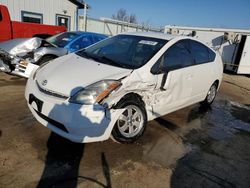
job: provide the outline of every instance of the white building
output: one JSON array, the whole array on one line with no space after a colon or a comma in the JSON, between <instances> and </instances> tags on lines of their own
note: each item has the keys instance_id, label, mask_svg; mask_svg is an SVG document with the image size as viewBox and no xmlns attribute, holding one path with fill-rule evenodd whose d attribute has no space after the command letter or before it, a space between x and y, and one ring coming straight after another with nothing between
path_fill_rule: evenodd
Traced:
<instances>
[{"instance_id":1,"label":"white building","mask_svg":"<svg viewBox=\"0 0 250 188\"><path fill-rule=\"evenodd\" d=\"M12 21L16 21L31 22L52 25L62 25L66 26L70 30L77 30L78 21L77 19L78 9L84 8L84 4L76 0L0 0L0 4L8 7Z\"/></svg>"}]
</instances>

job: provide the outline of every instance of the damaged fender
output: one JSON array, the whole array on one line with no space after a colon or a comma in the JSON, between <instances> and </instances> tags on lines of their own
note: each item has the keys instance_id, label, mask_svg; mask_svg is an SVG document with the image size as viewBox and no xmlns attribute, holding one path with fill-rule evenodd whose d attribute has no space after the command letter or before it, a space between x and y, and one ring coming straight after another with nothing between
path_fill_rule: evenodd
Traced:
<instances>
[{"instance_id":1,"label":"damaged fender","mask_svg":"<svg viewBox=\"0 0 250 188\"><path fill-rule=\"evenodd\" d=\"M148 120L150 120L154 119L153 114L153 104L155 95L154 95L157 82L157 77L146 74L141 68L141 71L132 72L129 76L125 77L122 81L122 85L118 90L111 93L108 98L106 98L103 102L104 105L106 105L111 108L112 107L116 105L121 99L123 97L127 94L131 93L138 94L144 102L146 111L147 112Z\"/></svg>"}]
</instances>

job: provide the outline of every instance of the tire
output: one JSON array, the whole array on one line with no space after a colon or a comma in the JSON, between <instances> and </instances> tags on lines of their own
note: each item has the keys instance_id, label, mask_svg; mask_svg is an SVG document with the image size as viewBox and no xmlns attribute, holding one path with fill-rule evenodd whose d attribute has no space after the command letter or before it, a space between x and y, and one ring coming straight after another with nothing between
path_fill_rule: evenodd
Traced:
<instances>
[{"instance_id":1,"label":"tire","mask_svg":"<svg viewBox=\"0 0 250 188\"><path fill-rule=\"evenodd\" d=\"M213 102L217 94L217 87L218 87L216 82L214 82L210 88L204 101L201 102L201 106L205 107L209 107Z\"/></svg>"},{"instance_id":2,"label":"tire","mask_svg":"<svg viewBox=\"0 0 250 188\"><path fill-rule=\"evenodd\" d=\"M145 130L147 122L147 118L146 111L144 105L142 101L136 98L134 98L128 97L130 98L125 98L120 101L116 106L115 108L126 108L126 110L121 114L116 123L112 131L112 136L115 141L122 143L132 143L139 139L143 134Z\"/></svg>"},{"instance_id":3,"label":"tire","mask_svg":"<svg viewBox=\"0 0 250 188\"><path fill-rule=\"evenodd\" d=\"M39 61L38 59L37 65L41 66L43 64L47 62L56 58L58 58L56 56L48 55L47 56L43 56Z\"/></svg>"}]
</instances>

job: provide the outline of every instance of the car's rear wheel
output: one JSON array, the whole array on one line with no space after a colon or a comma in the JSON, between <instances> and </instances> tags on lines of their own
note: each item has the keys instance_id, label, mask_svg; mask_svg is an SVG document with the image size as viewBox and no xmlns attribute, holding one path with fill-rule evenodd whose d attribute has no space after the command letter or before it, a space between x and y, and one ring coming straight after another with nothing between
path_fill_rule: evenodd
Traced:
<instances>
[{"instance_id":1,"label":"car's rear wheel","mask_svg":"<svg viewBox=\"0 0 250 188\"><path fill-rule=\"evenodd\" d=\"M201 102L201 105L205 107L206 107L210 106L213 102L216 96L217 92L217 86L218 88L216 81L210 88L204 101Z\"/></svg>"},{"instance_id":2,"label":"car's rear wheel","mask_svg":"<svg viewBox=\"0 0 250 188\"><path fill-rule=\"evenodd\" d=\"M147 120L146 112L144 106L141 101L137 100L134 100L129 99L125 100L122 100L122 101L118 103L117 108L124 108L125 110L119 117L112 131L112 135L115 140L122 143L131 143L137 140L144 132L146 126Z\"/></svg>"}]
</instances>

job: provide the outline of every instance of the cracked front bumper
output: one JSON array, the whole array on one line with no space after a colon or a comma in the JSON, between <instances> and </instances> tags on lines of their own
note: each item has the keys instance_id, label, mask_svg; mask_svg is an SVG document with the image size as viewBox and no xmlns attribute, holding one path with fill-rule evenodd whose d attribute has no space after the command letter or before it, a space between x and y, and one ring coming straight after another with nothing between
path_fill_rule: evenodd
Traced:
<instances>
[{"instance_id":1,"label":"cracked front bumper","mask_svg":"<svg viewBox=\"0 0 250 188\"><path fill-rule=\"evenodd\" d=\"M29 77L33 70L36 70L39 66L29 62L28 60L24 60L18 57L10 55L9 53L4 51L5 50L0 49L0 71L8 73L22 77L27 78ZM20 63L23 61L25 61L28 63L24 64Z\"/></svg>"}]
</instances>

